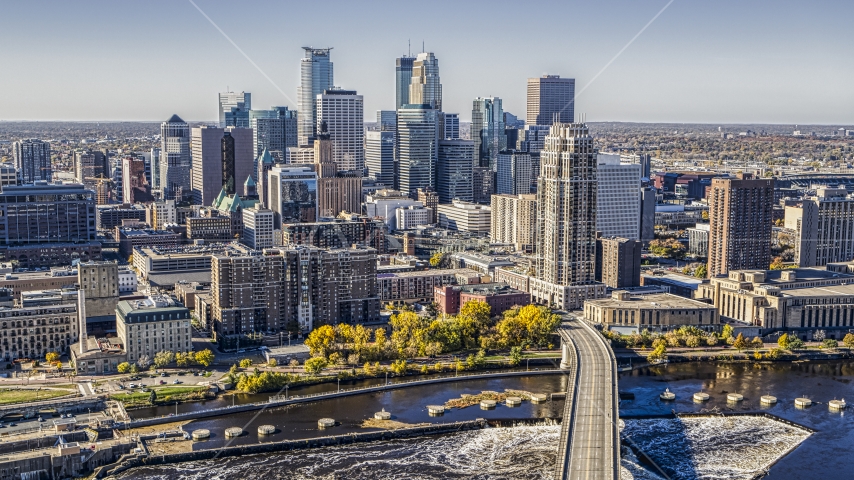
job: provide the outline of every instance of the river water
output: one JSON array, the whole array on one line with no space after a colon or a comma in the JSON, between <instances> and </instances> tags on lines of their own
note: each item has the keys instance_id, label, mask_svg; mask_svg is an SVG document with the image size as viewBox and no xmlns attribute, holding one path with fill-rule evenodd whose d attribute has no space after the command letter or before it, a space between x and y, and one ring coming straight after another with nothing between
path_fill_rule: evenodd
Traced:
<instances>
[{"instance_id":1,"label":"river water","mask_svg":"<svg viewBox=\"0 0 854 480\"><path fill-rule=\"evenodd\" d=\"M634 399L621 402L620 411L623 418L679 412L767 412L816 431L810 435L776 422L738 417L695 423L691 421L626 420L625 435L675 478L740 478L737 472L745 472L745 456L774 458L805 438L802 444L771 467L767 479L852 479L849 464L854 455L854 432L851 428L851 414L829 412L825 402L835 398L854 399L854 362L762 365L693 363L645 368L620 375L619 391L634 393ZM559 427L546 425L490 429L482 431L281 454L224 459L134 470L123 474L120 478L240 478L251 473L273 478L547 478L554 461ZM223 429L241 425L248 433L231 444L258 442L257 425L274 424L279 430L269 441L362 431L359 424L381 408L393 413L395 420L408 423L456 421L480 417L496 419L550 418L562 416L563 401L558 400L536 405L526 402L515 408L500 406L494 410L481 410L477 406L448 412L442 417L430 417L424 407L483 390L514 389L546 393L564 391L566 383L563 375L462 381L347 397L270 410L191 422L185 429L208 428L214 433L210 441L194 445L198 448L224 446ZM326 431L317 430L316 421L323 417L335 418L341 425ZM793 407L794 398L806 395L814 400L814 406L804 410ZM778 397L779 404L766 408L759 406L759 396L768 394ZM657 397L667 387L678 396L675 402L664 404ZM711 394L711 401L696 405L690 397L699 390ZM741 393L746 399L738 405L727 404L725 396L730 392Z\"/></svg>"}]
</instances>

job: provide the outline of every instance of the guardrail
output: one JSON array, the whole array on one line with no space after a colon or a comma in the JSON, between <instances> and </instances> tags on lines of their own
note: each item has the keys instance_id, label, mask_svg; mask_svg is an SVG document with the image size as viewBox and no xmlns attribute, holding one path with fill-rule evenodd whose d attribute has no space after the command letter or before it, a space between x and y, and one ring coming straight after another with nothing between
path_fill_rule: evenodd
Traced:
<instances>
[{"instance_id":1,"label":"guardrail","mask_svg":"<svg viewBox=\"0 0 854 480\"><path fill-rule=\"evenodd\" d=\"M560 330L560 337L568 344L573 353L572 359L568 373L568 377L572 379L572 384L568 386L564 409L563 420L561 424L561 433L559 439L558 452L559 458L556 467L556 474L555 478L560 480L566 478L571 454L573 427L575 415L573 413L577 394L580 356L574 342L566 330Z\"/></svg>"}]
</instances>

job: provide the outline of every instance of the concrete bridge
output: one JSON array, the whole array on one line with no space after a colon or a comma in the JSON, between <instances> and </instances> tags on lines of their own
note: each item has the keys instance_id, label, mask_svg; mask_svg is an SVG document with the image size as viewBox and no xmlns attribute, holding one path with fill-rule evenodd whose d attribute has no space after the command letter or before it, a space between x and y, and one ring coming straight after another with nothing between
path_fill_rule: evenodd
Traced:
<instances>
[{"instance_id":1,"label":"concrete bridge","mask_svg":"<svg viewBox=\"0 0 854 480\"><path fill-rule=\"evenodd\" d=\"M562 357L561 368L566 370L569 377L555 479L565 479L615 480L620 478L620 451L618 417L617 365L613 353L603 337L593 328L581 319L570 318L559 331L561 339Z\"/></svg>"}]
</instances>

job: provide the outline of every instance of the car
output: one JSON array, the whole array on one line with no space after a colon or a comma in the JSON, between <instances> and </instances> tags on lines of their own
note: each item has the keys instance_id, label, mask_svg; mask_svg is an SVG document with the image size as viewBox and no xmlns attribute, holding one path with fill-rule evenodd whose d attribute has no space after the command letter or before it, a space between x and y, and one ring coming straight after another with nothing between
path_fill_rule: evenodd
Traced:
<instances>
[{"instance_id":1,"label":"car","mask_svg":"<svg viewBox=\"0 0 854 480\"><path fill-rule=\"evenodd\" d=\"M182 383L180 380L176 379L171 383L175 384L179 384Z\"/></svg>"},{"instance_id":2,"label":"car","mask_svg":"<svg viewBox=\"0 0 854 480\"><path fill-rule=\"evenodd\" d=\"M129 386L129 388L135 388L138 386L134 383L130 383Z\"/></svg>"},{"instance_id":3,"label":"car","mask_svg":"<svg viewBox=\"0 0 854 480\"><path fill-rule=\"evenodd\" d=\"M38 422L45 422L45 419L40 416L38 418Z\"/></svg>"},{"instance_id":4,"label":"car","mask_svg":"<svg viewBox=\"0 0 854 480\"><path fill-rule=\"evenodd\" d=\"M13 422L14 423L10 423L9 426L12 427L16 427L17 425L17 424Z\"/></svg>"},{"instance_id":5,"label":"car","mask_svg":"<svg viewBox=\"0 0 854 480\"><path fill-rule=\"evenodd\" d=\"M6 428L6 425L2 424L0 424L0 428Z\"/></svg>"},{"instance_id":6,"label":"car","mask_svg":"<svg viewBox=\"0 0 854 480\"><path fill-rule=\"evenodd\" d=\"M245 353L246 351L245 349L241 349L236 353Z\"/></svg>"},{"instance_id":7,"label":"car","mask_svg":"<svg viewBox=\"0 0 854 480\"><path fill-rule=\"evenodd\" d=\"M168 375L167 373L163 372L159 375L162 377L167 377Z\"/></svg>"},{"instance_id":8,"label":"car","mask_svg":"<svg viewBox=\"0 0 854 480\"><path fill-rule=\"evenodd\" d=\"M119 384L118 387L120 390L124 390L125 389L124 385Z\"/></svg>"},{"instance_id":9,"label":"car","mask_svg":"<svg viewBox=\"0 0 854 480\"><path fill-rule=\"evenodd\" d=\"M166 381L162 380L161 381L160 379L159 384L162 385L166 384Z\"/></svg>"}]
</instances>

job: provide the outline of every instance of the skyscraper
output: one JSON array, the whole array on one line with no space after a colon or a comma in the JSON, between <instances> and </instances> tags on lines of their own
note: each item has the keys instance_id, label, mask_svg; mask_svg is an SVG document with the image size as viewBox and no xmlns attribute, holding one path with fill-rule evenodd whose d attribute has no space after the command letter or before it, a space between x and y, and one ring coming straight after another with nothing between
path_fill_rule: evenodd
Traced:
<instances>
[{"instance_id":1,"label":"skyscraper","mask_svg":"<svg viewBox=\"0 0 854 480\"><path fill-rule=\"evenodd\" d=\"M383 131L395 131L397 122L396 117L396 110L377 110L377 124L378 130Z\"/></svg>"},{"instance_id":2,"label":"skyscraper","mask_svg":"<svg viewBox=\"0 0 854 480\"><path fill-rule=\"evenodd\" d=\"M438 111L434 109L429 105L403 105L398 112L399 179L400 190L405 194L412 196L418 188L435 187L436 167L438 151L439 127Z\"/></svg>"},{"instance_id":3,"label":"skyscraper","mask_svg":"<svg viewBox=\"0 0 854 480\"><path fill-rule=\"evenodd\" d=\"M275 214L275 227L280 228L282 223L299 222L314 222L318 217L317 190L317 175L310 166L275 166L268 172L268 190L269 207Z\"/></svg>"},{"instance_id":4,"label":"skyscraper","mask_svg":"<svg viewBox=\"0 0 854 480\"><path fill-rule=\"evenodd\" d=\"M188 124L175 114L169 119L161 124L160 183L163 199L178 200L190 193L190 173L191 167L190 144L190 134Z\"/></svg>"},{"instance_id":5,"label":"skyscraper","mask_svg":"<svg viewBox=\"0 0 854 480\"><path fill-rule=\"evenodd\" d=\"M520 152L513 150L507 150L499 153L497 162L496 183L495 194L519 195L530 193L531 177L531 156L526 152Z\"/></svg>"},{"instance_id":6,"label":"skyscraper","mask_svg":"<svg viewBox=\"0 0 854 480\"><path fill-rule=\"evenodd\" d=\"M437 192L439 196L439 203L452 203L454 199L471 202L473 198L473 184L472 173L474 153L474 146L471 140L452 140L446 139L439 141L437 176Z\"/></svg>"},{"instance_id":7,"label":"skyscraper","mask_svg":"<svg viewBox=\"0 0 854 480\"><path fill-rule=\"evenodd\" d=\"M286 147L297 147L297 112L285 106L273 107L268 110L250 110L249 115L249 125L253 132L253 147L256 157L261 155L266 148L279 163L284 162Z\"/></svg>"},{"instance_id":8,"label":"skyscraper","mask_svg":"<svg viewBox=\"0 0 854 480\"><path fill-rule=\"evenodd\" d=\"M300 72L300 84L298 88L298 142L300 146L310 146L316 132L317 120L316 97L334 85L333 76L333 64L330 59L331 48L316 49L311 47L302 47L305 51L305 57L301 59Z\"/></svg>"},{"instance_id":9,"label":"skyscraper","mask_svg":"<svg viewBox=\"0 0 854 480\"><path fill-rule=\"evenodd\" d=\"M514 244L515 250L531 253L535 246L537 222L536 196L532 194L513 195L498 194L491 196L491 222L490 237L493 242Z\"/></svg>"},{"instance_id":10,"label":"skyscraper","mask_svg":"<svg viewBox=\"0 0 854 480\"><path fill-rule=\"evenodd\" d=\"M551 125L555 122L570 123L574 121L575 78L562 78L558 75L545 75L539 78L529 78L527 86L527 109L526 124L531 125Z\"/></svg>"},{"instance_id":11,"label":"skyscraper","mask_svg":"<svg viewBox=\"0 0 854 480\"><path fill-rule=\"evenodd\" d=\"M230 127L249 128L249 112L251 109L251 94L246 92L224 92L219 94L219 128Z\"/></svg>"},{"instance_id":12,"label":"skyscraper","mask_svg":"<svg viewBox=\"0 0 854 480\"><path fill-rule=\"evenodd\" d=\"M726 273L732 270L759 269L768 269L771 261L772 208L774 200L774 179L754 179L751 174L739 174L734 178L713 178L708 195L710 228L709 239L708 266L707 270L710 277Z\"/></svg>"},{"instance_id":13,"label":"skyscraper","mask_svg":"<svg viewBox=\"0 0 854 480\"><path fill-rule=\"evenodd\" d=\"M150 155L151 161L150 160L151 175L151 185L153 191L159 191L161 187L160 185L161 163L160 158L161 152L160 148L154 147L150 149Z\"/></svg>"},{"instance_id":14,"label":"skyscraper","mask_svg":"<svg viewBox=\"0 0 854 480\"><path fill-rule=\"evenodd\" d=\"M395 131L369 131L365 133L365 152L366 166L368 170L368 175L375 178L377 182L384 184L386 187L391 188L394 183L395 170L394 159L394 145Z\"/></svg>"},{"instance_id":15,"label":"skyscraper","mask_svg":"<svg viewBox=\"0 0 854 480\"><path fill-rule=\"evenodd\" d=\"M194 204L209 206L224 187L227 195L236 194L245 196L245 182L248 177L256 175L252 143L252 130L248 128L227 127L226 129L206 126L192 128L192 195Z\"/></svg>"},{"instance_id":16,"label":"skyscraper","mask_svg":"<svg viewBox=\"0 0 854 480\"><path fill-rule=\"evenodd\" d=\"M130 204L155 201L151 193L151 187L146 178L145 173L145 162L143 158L137 158L129 156L122 159L122 174L123 202Z\"/></svg>"},{"instance_id":17,"label":"skyscraper","mask_svg":"<svg viewBox=\"0 0 854 480\"><path fill-rule=\"evenodd\" d=\"M411 80L409 88L409 104L420 105L428 105L433 109L440 111L442 110L442 86L440 81L438 60L433 53L426 52L418 54L413 63Z\"/></svg>"},{"instance_id":18,"label":"skyscraper","mask_svg":"<svg viewBox=\"0 0 854 480\"><path fill-rule=\"evenodd\" d=\"M442 139L454 140L460 138L459 114L455 113L443 113L443 132Z\"/></svg>"},{"instance_id":19,"label":"skyscraper","mask_svg":"<svg viewBox=\"0 0 854 480\"><path fill-rule=\"evenodd\" d=\"M97 182L95 178L109 178L109 164L106 156L103 152L86 150L87 151L79 151L74 153L75 165L75 176L77 181L90 189L94 189Z\"/></svg>"},{"instance_id":20,"label":"skyscraper","mask_svg":"<svg viewBox=\"0 0 854 480\"><path fill-rule=\"evenodd\" d=\"M597 229L603 237L620 237L625 239L636 240L640 239L641 197L641 164L622 164L618 154L599 154L597 158L598 165L597 178Z\"/></svg>"},{"instance_id":21,"label":"skyscraper","mask_svg":"<svg viewBox=\"0 0 854 480\"><path fill-rule=\"evenodd\" d=\"M395 110L400 109L402 106L410 103L409 98L409 87L411 83L412 74L415 57L407 56L403 56L396 59L396 99Z\"/></svg>"},{"instance_id":22,"label":"skyscraper","mask_svg":"<svg viewBox=\"0 0 854 480\"><path fill-rule=\"evenodd\" d=\"M475 150L475 159L477 166L490 168L495 171L498 153L507 148L502 102L500 98L494 97L483 98L479 97L473 101L471 132L471 138L474 142Z\"/></svg>"},{"instance_id":23,"label":"skyscraper","mask_svg":"<svg viewBox=\"0 0 854 480\"><path fill-rule=\"evenodd\" d=\"M317 96L316 104L318 125L315 131L319 133L322 123L325 123L328 134L332 142L332 158L339 171L359 171L360 175L365 166L364 147L364 122L363 97L352 90L328 89L321 94Z\"/></svg>"},{"instance_id":24,"label":"skyscraper","mask_svg":"<svg viewBox=\"0 0 854 480\"><path fill-rule=\"evenodd\" d=\"M21 184L32 184L37 180L52 181L52 169L50 153L50 143L36 139L26 139L14 142L13 147L13 157L15 166L18 170L19 180Z\"/></svg>"},{"instance_id":25,"label":"skyscraper","mask_svg":"<svg viewBox=\"0 0 854 480\"><path fill-rule=\"evenodd\" d=\"M551 127L541 154L541 166L537 199L537 253L537 279L541 281L536 290L531 292L537 300L564 308L579 308L585 299L604 294L604 286L595 282L597 181L597 149L586 125L578 123L555 123Z\"/></svg>"}]
</instances>

